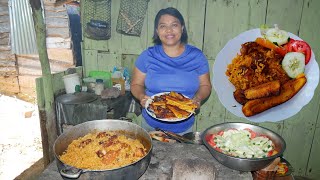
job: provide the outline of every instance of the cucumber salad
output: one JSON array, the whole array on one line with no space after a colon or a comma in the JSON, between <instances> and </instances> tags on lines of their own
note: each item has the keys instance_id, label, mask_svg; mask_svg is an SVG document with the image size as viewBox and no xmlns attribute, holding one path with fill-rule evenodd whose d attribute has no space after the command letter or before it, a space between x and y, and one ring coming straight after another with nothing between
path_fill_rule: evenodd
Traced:
<instances>
[{"instance_id":1,"label":"cucumber salad","mask_svg":"<svg viewBox=\"0 0 320 180\"><path fill-rule=\"evenodd\" d=\"M310 45L306 42L302 40L296 40L290 37L288 32L279 28L276 23L273 28L268 28L266 24L260 27L260 31L263 38L258 37L256 40L257 43L262 46L273 50L280 55L284 57L282 62L282 66L285 71L290 78L296 78L299 74L303 74L305 70L305 65L307 65L311 59L312 51Z\"/></svg>"},{"instance_id":2,"label":"cucumber salad","mask_svg":"<svg viewBox=\"0 0 320 180\"><path fill-rule=\"evenodd\" d=\"M225 131L221 131L216 134L211 134L206 138L208 143L216 150L223 153L236 157L245 158L262 158L271 156L275 153L274 146L273 142L269 138L265 136L257 136L255 132L250 129L244 129L240 130L234 129L230 129Z\"/></svg>"}]
</instances>

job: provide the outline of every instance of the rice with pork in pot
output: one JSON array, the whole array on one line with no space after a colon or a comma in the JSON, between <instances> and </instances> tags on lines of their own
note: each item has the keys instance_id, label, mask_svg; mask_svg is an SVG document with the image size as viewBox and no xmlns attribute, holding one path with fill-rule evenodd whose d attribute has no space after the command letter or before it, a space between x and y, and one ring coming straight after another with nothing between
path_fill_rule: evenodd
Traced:
<instances>
[{"instance_id":1,"label":"rice with pork in pot","mask_svg":"<svg viewBox=\"0 0 320 180\"><path fill-rule=\"evenodd\" d=\"M229 78L229 81L234 85L236 89L243 90L268 82L275 80L279 80L282 85L290 79L282 68L281 63L283 57L271 50L263 47L254 42L248 42L243 44L242 45L241 50L241 54L237 54L235 58L231 61L233 62L227 66L226 74Z\"/></svg>"},{"instance_id":2,"label":"rice with pork in pot","mask_svg":"<svg viewBox=\"0 0 320 180\"><path fill-rule=\"evenodd\" d=\"M64 163L78 168L85 169L97 170L112 169L122 167L130 164L139 160L146 155L146 149L141 142L137 139L133 139L126 136L116 131L107 131L103 132L96 132L90 133L73 141L69 145L67 149L59 158Z\"/></svg>"}]
</instances>

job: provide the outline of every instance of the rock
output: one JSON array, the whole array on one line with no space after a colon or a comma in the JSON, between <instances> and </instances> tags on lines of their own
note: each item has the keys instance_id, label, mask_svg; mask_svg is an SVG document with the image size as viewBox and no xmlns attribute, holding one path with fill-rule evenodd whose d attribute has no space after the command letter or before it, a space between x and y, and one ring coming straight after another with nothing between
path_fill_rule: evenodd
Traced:
<instances>
[{"instance_id":1,"label":"rock","mask_svg":"<svg viewBox=\"0 0 320 180\"><path fill-rule=\"evenodd\" d=\"M24 112L24 117L27 118L31 118L34 111L35 110L32 110Z\"/></svg>"},{"instance_id":2,"label":"rock","mask_svg":"<svg viewBox=\"0 0 320 180\"><path fill-rule=\"evenodd\" d=\"M195 180L193 179L202 180L213 180L215 179L215 175L216 169L214 166L214 164L203 160L197 159L178 159L173 162L173 169L172 180Z\"/></svg>"},{"instance_id":3,"label":"rock","mask_svg":"<svg viewBox=\"0 0 320 180\"><path fill-rule=\"evenodd\" d=\"M107 88L102 91L101 94L101 98L104 99L115 98L119 97L120 93L120 90L118 88L112 87L111 88Z\"/></svg>"}]
</instances>

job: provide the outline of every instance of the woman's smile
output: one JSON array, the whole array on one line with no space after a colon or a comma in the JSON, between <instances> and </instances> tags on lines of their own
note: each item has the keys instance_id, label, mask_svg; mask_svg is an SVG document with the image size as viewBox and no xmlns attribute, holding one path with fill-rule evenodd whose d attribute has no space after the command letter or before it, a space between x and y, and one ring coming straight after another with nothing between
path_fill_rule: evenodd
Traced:
<instances>
[{"instance_id":1,"label":"woman's smile","mask_svg":"<svg viewBox=\"0 0 320 180\"><path fill-rule=\"evenodd\" d=\"M173 16L169 15L162 15L160 19L158 25L157 32L160 39L163 45L166 46L179 45L181 42L181 37L183 28L179 20Z\"/></svg>"},{"instance_id":2,"label":"woman's smile","mask_svg":"<svg viewBox=\"0 0 320 180\"><path fill-rule=\"evenodd\" d=\"M175 35L173 34L169 34L164 36L168 39L174 39L175 37Z\"/></svg>"}]
</instances>

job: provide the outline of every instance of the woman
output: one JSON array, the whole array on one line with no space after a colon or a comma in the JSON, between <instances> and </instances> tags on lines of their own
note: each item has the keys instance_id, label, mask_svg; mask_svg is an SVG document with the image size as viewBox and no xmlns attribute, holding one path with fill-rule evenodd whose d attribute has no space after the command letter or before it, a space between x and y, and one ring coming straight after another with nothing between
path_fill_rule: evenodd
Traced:
<instances>
[{"instance_id":1,"label":"woman","mask_svg":"<svg viewBox=\"0 0 320 180\"><path fill-rule=\"evenodd\" d=\"M163 92L175 91L192 98L199 108L202 100L206 99L210 95L212 87L210 81L208 61L202 52L197 48L188 44L187 45L188 36L183 17L177 9L170 7L165 9L161 9L155 17L153 41L155 45L142 52L136 61L131 84L131 91L134 97L138 99L143 108L146 102L152 95ZM182 134L187 132L191 132L195 119L194 115L184 121L176 122L166 122L160 121L148 115L144 108L141 115L145 118L142 123L142 127L149 131L158 128L169 131Z\"/></svg>"}]
</instances>

